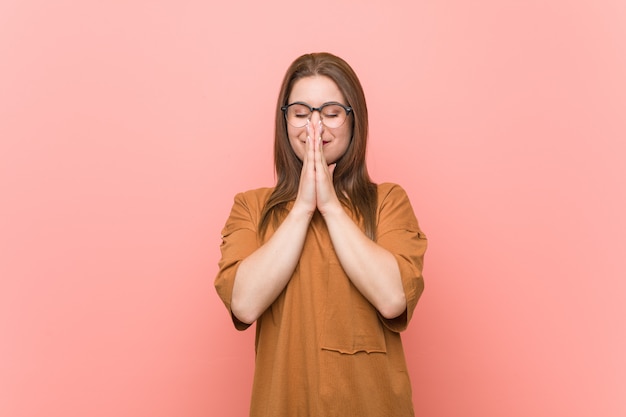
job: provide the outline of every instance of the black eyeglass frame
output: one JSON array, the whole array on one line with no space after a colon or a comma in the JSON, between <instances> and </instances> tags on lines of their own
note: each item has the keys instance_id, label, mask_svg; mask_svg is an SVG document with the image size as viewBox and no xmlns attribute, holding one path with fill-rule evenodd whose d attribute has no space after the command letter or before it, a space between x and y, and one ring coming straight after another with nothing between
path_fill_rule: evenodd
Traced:
<instances>
[{"instance_id":1,"label":"black eyeglass frame","mask_svg":"<svg viewBox=\"0 0 626 417\"><path fill-rule=\"evenodd\" d=\"M287 118L287 112L288 108L294 105L302 105L308 108L311 112L311 115L314 111L318 111L322 116L322 110L326 107L332 105L337 105L344 109L346 113L346 118L351 114L353 114L353 108L348 106L343 105L342 103L336 102L328 102L324 103L319 107L311 107L308 103L302 102L294 102L287 105L281 107L282 112L283 111L285 119ZM287 124L289 122L286 120Z\"/></svg>"}]
</instances>

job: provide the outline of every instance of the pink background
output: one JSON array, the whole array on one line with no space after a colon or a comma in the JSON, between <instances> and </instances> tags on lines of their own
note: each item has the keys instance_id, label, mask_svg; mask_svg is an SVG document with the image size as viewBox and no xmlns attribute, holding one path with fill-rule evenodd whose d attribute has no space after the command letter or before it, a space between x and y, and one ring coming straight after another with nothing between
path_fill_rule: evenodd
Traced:
<instances>
[{"instance_id":1,"label":"pink background","mask_svg":"<svg viewBox=\"0 0 626 417\"><path fill-rule=\"evenodd\" d=\"M288 64L301 53L326 50L347 58L362 79L371 110L370 170L375 180L402 183L430 240L425 273L427 287L405 340L418 417L626 416L626 277L623 271L626 229L626 3L622 1L479 0L262 2L153 1L3 0L0 7L0 413L1 417L47 416L246 416L253 372L253 330L236 333L213 288L221 231L236 191L273 184L272 147L273 111L280 81Z\"/></svg>"}]
</instances>

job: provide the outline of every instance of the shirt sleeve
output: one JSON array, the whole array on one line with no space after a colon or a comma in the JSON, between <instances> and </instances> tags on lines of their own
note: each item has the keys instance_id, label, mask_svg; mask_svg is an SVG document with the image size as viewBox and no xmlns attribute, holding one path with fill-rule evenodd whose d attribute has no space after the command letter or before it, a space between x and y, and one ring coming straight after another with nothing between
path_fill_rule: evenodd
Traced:
<instances>
[{"instance_id":1,"label":"shirt sleeve","mask_svg":"<svg viewBox=\"0 0 626 417\"><path fill-rule=\"evenodd\" d=\"M424 288L424 282L422 274L424 256L427 246L427 237L420 228L407 194L400 186L393 184L386 184L379 190L379 205L377 231L377 243L392 253L397 260L400 271L407 307L404 313L394 319L386 319L379 315L384 325L392 331L400 332L406 329L411 319L416 306Z\"/></svg>"},{"instance_id":2,"label":"shirt sleeve","mask_svg":"<svg viewBox=\"0 0 626 417\"><path fill-rule=\"evenodd\" d=\"M237 330L246 330L251 324L241 322L233 314L231 308L232 292L236 273L241 262L244 259L258 248L257 227L256 219L253 217L249 202L243 192L235 196L234 203L226 223L221 233L222 242L220 246L221 258L218 264L219 270L214 283L217 292L230 314L234 325Z\"/></svg>"}]
</instances>

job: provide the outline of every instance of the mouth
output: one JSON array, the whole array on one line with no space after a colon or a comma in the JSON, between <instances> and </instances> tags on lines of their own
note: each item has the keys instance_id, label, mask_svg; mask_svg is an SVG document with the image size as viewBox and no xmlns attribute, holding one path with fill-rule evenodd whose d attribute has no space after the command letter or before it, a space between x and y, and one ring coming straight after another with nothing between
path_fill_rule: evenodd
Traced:
<instances>
[{"instance_id":1,"label":"mouth","mask_svg":"<svg viewBox=\"0 0 626 417\"><path fill-rule=\"evenodd\" d=\"M329 143L331 142L329 141L322 141L322 145L324 146L328 144Z\"/></svg>"}]
</instances>

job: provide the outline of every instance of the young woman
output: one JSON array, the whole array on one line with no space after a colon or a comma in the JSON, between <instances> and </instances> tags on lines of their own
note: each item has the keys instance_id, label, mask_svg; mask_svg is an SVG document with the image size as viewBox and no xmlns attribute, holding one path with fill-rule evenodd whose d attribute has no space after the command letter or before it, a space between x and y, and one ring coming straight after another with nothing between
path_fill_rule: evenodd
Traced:
<instances>
[{"instance_id":1,"label":"young woman","mask_svg":"<svg viewBox=\"0 0 626 417\"><path fill-rule=\"evenodd\" d=\"M351 67L339 57L326 53L302 55L291 64L284 78L276 108L275 151L276 186L237 194L231 213L222 232L221 258L215 285L237 329L244 330L256 321L256 364L250 415L254 417L335 416L413 417L411 390L400 334L406 328L423 289L422 266L427 243L405 192L400 186L388 183L375 184L370 180L365 162L368 120L365 98L360 82Z\"/></svg>"}]
</instances>

